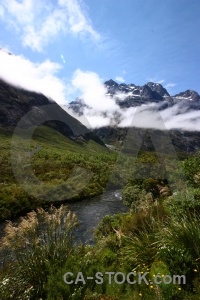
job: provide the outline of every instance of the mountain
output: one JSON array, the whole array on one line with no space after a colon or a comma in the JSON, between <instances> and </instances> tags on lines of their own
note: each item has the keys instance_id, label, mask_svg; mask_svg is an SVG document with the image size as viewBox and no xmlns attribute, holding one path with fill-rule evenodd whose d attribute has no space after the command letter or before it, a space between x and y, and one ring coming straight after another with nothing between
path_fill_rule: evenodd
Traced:
<instances>
[{"instance_id":1,"label":"mountain","mask_svg":"<svg viewBox=\"0 0 200 300\"><path fill-rule=\"evenodd\" d=\"M41 94L24 90L10 85L2 80L0 80L0 160L1 164L0 179L0 221L17 217L39 207L50 207L51 204L58 205L70 201L80 200L100 194L105 187L109 177L110 166L114 164L115 154L109 150L96 134L87 129L84 125L70 115L56 103ZM24 133L19 140L17 135L13 135L13 131L17 129L21 129L17 133Z\"/></svg>"},{"instance_id":2,"label":"mountain","mask_svg":"<svg viewBox=\"0 0 200 300\"><path fill-rule=\"evenodd\" d=\"M113 113L116 124L113 126L101 127L93 131L107 144L122 146L124 140L128 130L128 128L119 128L118 125L120 121L120 112L122 112L126 109L143 105L154 104L156 105L156 109L161 111L167 108L175 107L176 111L176 115L180 115L183 113L200 110L200 96L197 92L190 90L171 96L165 88L161 84L157 83L149 82L142 86L138 86L134 84L127 84L123 83L119 84L111 79L104 83L107 92L106 95L114 100L119 105L120 109L119 111ZM196 152L200 147L200 132L195 130L195 132L183 130L170 130L169 134L173 144L178 152ZM69 106L75 113L82 115L85 107L89 108L82 99L78 98L70 103ZM146 137L143 144L142 149L145 150L152 149L152 145L149 141L149 137ZM134 129L137 131L143 132L143 129Z\"/></svg>"},{"instance_id":3,"label":"mountain","mask_svg":"<svg viewBox=\"0 0 200 300\"><path fill-rule=\"evenodd\" d=\"M70 107L75 113L79 115L83 115L83 112L84 108L89 108L89 106L85 104L83 100L79 98L76 98L75 100L70 103Z\"/></svg>"},{"instance_id":4,"label":"mountain","mask_svg":"<svg viewBox=\"0 0 200 300\"><path fill-rule=\"evenodd\" d=\"M87 142L91 139L101 145L108 144L121 146L127 133L127 128L119 128L116 126L109 127L104 127L91 131L76 119L70 115L56 103L41 94L24 90L18 87L12 86L0 79L0 127L13 131L20 120L19 126L26 128L40 124L45 125L56 130L71 140L79 142ZM176 105L180 108L177 113L187 112L200 109L200 97L197 92L190 90L171 96L161 84L157 83L149 82L143 86L137 86L133 84L119 84L112 80L104 82L107 89L107 96L112 97L119 105L121 109L137 106L144 104L157 103L160 110ZM173 143L179 152L196 152L200 147L200 135L199 131L191 132L180 130L171 130L170 133ZM80 97L68 105L72 110L80 115L82 115L85 107L89 108ZM147 150L152 148L148 138L144 143L143 150ZM116 112L116 120L120 120L120 112Z\"/></svg>"},{"instance_id":5,"label":"mountain","mask_svg":"<svg viewBox=\"0 0 200 300\"><path fill-rule=\"evenodd\" d=\"M28 128L32 126L38 126L38 124L46 125L58 131L63 134L67 137L73 140L82 141L88 141L90 138L102 145L104 145L102 141L93 133L89 130L81 123L70 115L57 104L57 103L41 94L34 92L27 91L17 87L11 85L0 79L0 127L3 128L8 129L12 131L17 125L23 128Z\"/></svg>"},{"instance_id":6,"label":"mountain","mask_svg":"<svg viewBox=\"0 0 200 300\"><path fill-rule=\"evenodd\" d=\"M168 135L177 154L180 158L184 158L186 156L190 153L194 153L200 149L200 132L198 131L193 132L189 131L171 130L168 131ZM107 145L111 148L114 148L118 150L122 149L127 136L129 132L129 128L109 127L103 127L93 130L104 142ZM154 135L162 141L163 135L161 130L148 129L134 128L131 129L131 134L132 144L138 145L137 137L140 136L143 138L143 142L141 146L141 151L155 151L154 146L151 139L151 135ZM161 150L163 147L162 143L161 141L160 148ZM165 149L163 149L164 153Z\"/></svg>"},{"instance_id":7,"label":"mountain","mask_svg":"<svg viewBox=\"0 0 200 300\"><path fill-rule=\"evenodd\" d=\"M126 108L140 106L144 104L156 103L160 105L160 109L163 109L167 107L171 107L174 105L180 105L185 108L185 111L188 111L192 109L200 109L200 96L197 92L190 90L171 96L165 88L159 83L149 82L142 86L138 86L132 83L128 84L123 83L119 84L111 79L104 83L107 90L107 96L113 98L118 105L122 108ZM74 112L79 114L79 115L83 114L83 109L87 106L82 99L78 98L71 102L69 106Z\"/></svg>"}]
</instances>

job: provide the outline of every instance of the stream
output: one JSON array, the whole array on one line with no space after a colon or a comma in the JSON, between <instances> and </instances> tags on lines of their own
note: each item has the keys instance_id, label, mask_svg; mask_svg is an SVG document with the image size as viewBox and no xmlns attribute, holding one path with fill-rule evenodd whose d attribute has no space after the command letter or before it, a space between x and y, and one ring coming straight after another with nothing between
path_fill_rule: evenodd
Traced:
<instances>
[{"instance_id":1,"label":"stream","mask_svg":"<svg viewBox=\"0 0 200 300\"><path fill-rule=\"evenodd\" d=\"M108 190L110 191L106 191L101 195L96 196L91 198L76 202L72 203L68 203L66 204L72 212L76 213L80 225L76 228L74 236L75 236L75 241L84 243L85 244L94 244L94 240L93 236L94 230L105 215L113 215L117 213L123 212L127 212L128 208L122 203L121 194L120 190L116 190L112 191ZM0 224L0 238L3 234L3 229L5 225L5 221ZM12 220L16 223L19 223L19 218Z\"/></svg>"},{"instance_id":2,"label":"stream","mask_svg":"<svg viewBox=\"0 0 200 300\"><path fill-rule=\"evenodd\" d=\"M113 215L117 213L124 213L128 211L128 208L122 203L121 194L120 190L116 190L114 191L105 191L102 195L96 196L92 198L83 200L83 201L68 204L72 212L75 212L77 216L80 223L76 230L75 238L83 243L88 244L93 244L94 242L93 236L94 230L105 215Z\"/></svg>"}]
</instances>

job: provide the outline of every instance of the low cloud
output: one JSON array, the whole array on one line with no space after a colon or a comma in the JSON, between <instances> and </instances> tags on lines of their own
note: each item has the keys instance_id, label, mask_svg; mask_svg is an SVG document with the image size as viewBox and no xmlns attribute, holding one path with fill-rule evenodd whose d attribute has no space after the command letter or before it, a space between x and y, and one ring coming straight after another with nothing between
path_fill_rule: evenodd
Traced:
<instances>
[{"instance_id":1,"label":"low cloud","mask_svg":"<svg viewBox=\"0 0 200 300\"><path fill-rule=\"evenodd\" d=\"M142 105L137 107L133 107L125 109L122 110L122 120L119 124L118 126L121 127L128 127L149 128L153 128L166 129L164 120L161 116L160 112L157 111L157 105L155 104L152 104L148 105Z\"/></svg>"},{"instance_id":2,"label":"low cloud","mask_svg":"<svg viewBox=\"0 0 200 300\"><path fill-rule=\"evenodd\" d=\"M40 1L36 4L34 0L24 0L20 2L16 0L4 0L0 6L0 16L3 21L10 26L12 30L14 29L21 39L23 45L29 47L35 51L41 52L50 41L60 33L71 33L77 35L88 35L96 41L100 39L100 34L93 29L91 21L88 17L86 17L79 1L77 0L57 0L55 4L46 0Z\"/></svg>"},{"instance_id":3,"label":"low cloud","mask_svg":"<svg viewBox=\"0 0 200 300\"><path fill-rule=\"evenodd\" d=\"M153 106L146 106L134 107L127 109L122 112L122 120L118 126L121 127L133 127L144 128L168 130L173 129L178 129L190 131L200 131L200 111L191 111L183 114L179 114L179 110L178 106L169 108L162 111L157 111L157 105Z\"/></svg>"},{"instance_id":4,"label":"low cloud","mask_svg":"<svg viewBox=\"0 0 200 300\"><path fill-rule=\"evenodd\" d=\"M94 128L98 128L106 126L109 126L111 123L110 118L106 117L101 114L100 115L97 111L95 114L91 113L86 114L86 119L87 117L88 124L90 124L90 129ZM85 123L82 124L86 125Z\"/></svg>"},{"instance_id":5,"label":"low cloud","mask_svg":"<svg viewBox=\"0 0 200 300\"><path fill-rule=\"evenodd\" d=\"M126 97L131 95L131 93L126 94L122 93L118 93L112 97L106 95L107 91L104 85L97 74L92 72L84 72L80 70L77 70L72 81L73 86L77 88L81 91L80 96L88 106L83 111L84 115L92 128L97 128L99 127L113 125L121 127L133 127L157 129L168 129L196 130L200 130L200 111L193 111L187 112L187 108L182 106L181 103L160 111L162 104L152 103L145 105L143 104L140 106L121 109L116 103L117 100L123 101Z\"/></svg>"},{"instance_id":6,"label":"low cloud","mask_svg":"<svg viewBox=\"0 0 200 300\"><path fill-rule=\"evenodd\" d=\"M123 100L129 96L132 96L132 92L126 93L121 93L119 92L114 95L115 100L123 101Z\"/></svg>"},{"instance_id":7,"label":"low cloud","mask_svg":"<svg viewBox=\"0 0 200 300\"><path fill-rule=\"evenodd\" d=\"M80 94L80 98L83 99L86 104L94 110L101 112L114 111L119 109L119 107L112 98L106 96L107 90L97 73L87 71L87 72L82 71L79 69L75 71L72 81L72 84L75 89L79 90Z\"/></svg>"},{"instance_id":8,"label":"low cloud","mask_svg":"<svg viewBox=\"0 0 200 300\"><path fill-rule=\"evenodd\" d=\"M163 110L161 110L160 104L154 103L133 107L121 109L115 100L122 100L127 94L120 93L112 97L107 95L107 90L98 74L87 71L83 71L79 69L74 72L71 82L66 82L58 77L59 70L63 67L59 64L47 60L41 63L34 63L23 57L9 54L6 50L0 49L0 78L8 82L13 85L32 91L39 92L54 100L62 106L67 104L69 93L78 93L80 97L88 105L83 109L84 116L79 117L79 120L88 127L94 128L112 125L123 127L133 126L142 128L173 129L178 129L196 131L200 131L200 110L189 111L180 101L178 104ZM75 114L70 110L68 111L75 116Z\"/></svg>"},{"instance_id":9,"label":"low cloud","mask_svg":"<svg viewBox=\"0 0 200 300\"><path fill-rule=\"evenodd\" d=\"M25 89L31 91L39 92L56 101L60 104L66 103L66 96L68 87L66 83L57 77L57 74L62 67L60 64L47 60L41 63L34 63L30 61L22 56L10 55L4 50L0 50L0 78L6 81L11 84Z\"/></svg>"},{"instance_id":10,"label":"low cloud","mask_svg":"<svg viewBox=\"0 0 200 300\"><path fill-rule=\"evenodd\" d=\"M180 112L184 109L180 105L176 105L172 107L165 110L161 112L162 117L165 122L166 128L169 129L184 129L190 131L200 131L200 111L198 110L191 111L182 113Z\"/></svg>"}]
</instances>

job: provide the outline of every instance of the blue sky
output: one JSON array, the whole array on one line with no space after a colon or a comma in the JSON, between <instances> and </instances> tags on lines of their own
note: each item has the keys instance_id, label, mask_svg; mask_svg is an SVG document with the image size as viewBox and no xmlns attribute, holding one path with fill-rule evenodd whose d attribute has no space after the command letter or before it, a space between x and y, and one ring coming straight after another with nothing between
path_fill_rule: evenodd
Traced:
<instances>
[{"instance_id":1,"label":"blue sky","mask_svg":"<svg viewBox=\"0 0 200 300\"><path fill-rule=\"evenodd\" d=\"M27 77L27 88L34 89L41 79L41 91L45 93L49 88L53 98L59 102L70 101L82 91L84 81L88 88L91 87L86 84L88 73L93 78L102 82L111 78L122 82L142 85L149 81L159 82L166 87L171 95L190 89L195 90L200 93L200 34L199 1L193 0L174 1L170 0L93 0L43 0L35 2L34 0L4 0L0 6L0 47L9 50L14 56L11 63L11 57L5 59L5 54L3 54L0 67L0 76L11 82L21 85L25 84L23 78ZM11 71L12 75L8 71L8 64ZM15 65L14 70L9 64Z\"/></svg>"}]
</instances>

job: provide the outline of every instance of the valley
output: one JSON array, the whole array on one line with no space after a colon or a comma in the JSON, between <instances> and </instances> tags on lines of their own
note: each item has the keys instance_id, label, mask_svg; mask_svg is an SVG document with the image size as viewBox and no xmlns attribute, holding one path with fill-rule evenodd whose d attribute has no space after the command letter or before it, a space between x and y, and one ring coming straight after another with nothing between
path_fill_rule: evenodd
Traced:
<instances>
[{"instance_id":1,"label":"valley","mask_svg":"<svg viewBox=\"0 0 200 300\"><path fill-rule=\"evenodd\" d=\"M1 119L0 138L1 144L0 161L1 165L0 182L0 218L2 231L0 249L1 265L0 276L0 297L5 300L16 299L70 299L72 293L78 299L107 299L112 300L125 299L141 299L141 295L146 300L158 299L157 295L167 300L188 298L196 300L199 294L199 256L200 172L199 131L190 131L174 129L169 131L150 128L108 126L90 130L60 107L41 94L24 91L1 81L0 90L0 105ZM124 272L147 272L149 282L153 282L155 274L171 275L182 274L187 277L187 285L179 283L158 285L151 283L134 286L125 282L122 286L116 283L100 285L90 282L68 285L61 279L68 269L79 272L80 268L85 276L94 276L95 272Z\"/></svg>"}]
</instances>

